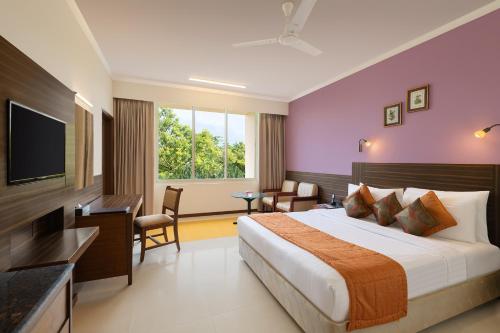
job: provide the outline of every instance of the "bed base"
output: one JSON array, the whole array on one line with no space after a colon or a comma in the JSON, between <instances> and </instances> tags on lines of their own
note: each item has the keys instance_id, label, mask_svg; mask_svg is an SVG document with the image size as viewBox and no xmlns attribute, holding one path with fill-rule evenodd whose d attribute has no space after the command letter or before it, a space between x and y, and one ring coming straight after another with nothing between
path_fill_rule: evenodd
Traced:
<instances>
[{"instance_id":1,"label":"bed base","mask_svg":"<svg viewBox=\"0 0 500 333\"><path fill-rule=\"evenodd\" d=\"M358 333L417 332L499 297L500 293L500 270L481 277L479 277L408 301L408 315L394 322L353 331ZM336 322L331 320L314 305L299 291L292 285L243 239L239 237L239 251L241 256L256 275L302 329L307 333L346 333L346 322Z\"/></svg>"}]
</instances>

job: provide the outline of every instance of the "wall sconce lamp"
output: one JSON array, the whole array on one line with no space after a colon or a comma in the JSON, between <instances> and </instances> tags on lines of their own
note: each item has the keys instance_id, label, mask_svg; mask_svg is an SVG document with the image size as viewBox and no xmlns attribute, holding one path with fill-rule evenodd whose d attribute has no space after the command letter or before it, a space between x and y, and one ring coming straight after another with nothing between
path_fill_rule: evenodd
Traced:
<instances>
[{"instance_id":1,"label":"wall sconce lamp","mask_svg":"<svg viewBox=\"0 0 500 333\"><path fill-rule=\"evenodd\" d=\"M485 137L486 135L493 127L500 126L500 124L495 124L493 125L488 127L481 130L474 132L474 135L475 137L480 139Z\"/></svg>"},{"instance_id":2,"label":"wall sconce lamp","mask_svg":"<svg viewBox=\"0 0 500 333\"><path fill-rule=\"evenodd\" d=\"M371 143L369 140L365 139L360 139L358 143L359 151L360 152L364 151L363 150L363 144L367 147L368 147L372 144Z\"/></svg>"}]
</instances>

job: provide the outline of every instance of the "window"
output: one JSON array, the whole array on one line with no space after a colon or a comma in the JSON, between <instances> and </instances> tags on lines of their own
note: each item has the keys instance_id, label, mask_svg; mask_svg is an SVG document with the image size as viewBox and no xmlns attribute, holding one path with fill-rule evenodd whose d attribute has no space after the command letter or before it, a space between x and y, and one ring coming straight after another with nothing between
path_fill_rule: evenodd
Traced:
<instances>
[{"instance_id":1,"label":"window","mask_svg":"<svg viewBox=\"0 0 500 333\"><path fill-rule=\"evenodd\" d=\"M233 114L227 114L227 121L228 129L227 138L227 178L245 178L245 115Z\"/></svg>"},{"instance_id":2,"label":"window","mask_svg":"<svg viewBox=\"0 0 500 333\"><path fill-rule=\"evenodd\" d=\"M159 108L159 129L158 160L158 171L160 179L188 179L192 177L192 129L191 110L179 109L173 109Z\"/></svg>"},{"instance_id":3,"label":"window","mask_svg":"<svg viewBox=\"0 0 500 333\"><path fill-rule=\"evenodd\" d=\"M253 178L255 174L255 140L256 118L255 114L238 114L191 109L180 109L164 107L159 107L158 179L213 179L236 178Z\"/></svg>"},{"instance_id":4,"label":"window","mask_svg":"<svg viewBox=\"0 0 500 333\"><path fill-rule=\"evenodd\" d=\"M196 131L195 142L195 177L200 179L211 178L224 178L225 152L225 114L221 113L201 111L195 111L195 127Z\"/></svg>"}]
</instances>

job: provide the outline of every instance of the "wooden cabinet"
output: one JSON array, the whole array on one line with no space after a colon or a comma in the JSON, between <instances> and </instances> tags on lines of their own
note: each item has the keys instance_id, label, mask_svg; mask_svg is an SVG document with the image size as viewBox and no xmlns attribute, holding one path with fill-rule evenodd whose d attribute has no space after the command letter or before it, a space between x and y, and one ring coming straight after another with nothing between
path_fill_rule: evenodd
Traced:
<instances>
[{"instance_id":1,"label":"wooden cabinet","mask_svg":"<svg viewBox=\"0 0 500 333\"><path fill-rule=\"evenodd\" d=\"M128 275L128 284L132 285L132 252L134 232L133 224L135 217L142 214L142 195L104 195L83 208L81 215L77 215L75 220L77 228L86 227L99 227L99 235L76 264L75 275L76 282L107 278L124 275Z\"/></svg>"},{"instance_id":2,"label":"wooden cabinet","mask_svg":"<svg viewBox=\"0 0 500 333\"><path fill-rule=\"evenodd\" d=\"M0 273L0 295L2 295L2 302L0 302L0 332L16 332L47 333L72 332L72 282L73 264L60 265Z\"/></svg>"},{"instance_id":3,"label":"wooden cabinet","mask_svg":"<svg viewBox=\"0 0 500 333\"><path fill-rule=\"evenodd\" d=\"M69 298L71 286L68 282L59 292L52 303L47 306L47 308L39 320L31 331L31 333L49 333L70 332L71 314L71 296Z\"/></svg>"}]
</instances>

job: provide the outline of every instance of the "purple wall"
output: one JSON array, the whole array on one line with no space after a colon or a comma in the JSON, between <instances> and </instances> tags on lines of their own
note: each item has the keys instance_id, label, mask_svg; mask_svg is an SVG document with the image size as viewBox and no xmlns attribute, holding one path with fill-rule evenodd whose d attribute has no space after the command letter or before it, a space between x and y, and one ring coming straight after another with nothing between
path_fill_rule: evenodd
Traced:
<instances>
[{"instance_id":1,"label":"purple wall","mask_svg":"<svg viewBox=\"0 0 500 333\"><path fill-rule=\"evenodd\" d=\"M287 170L342 174L351 174L352 161L367 162L478 163L491 163L500 164L500 127L493 129L486 138L480 140L473 137L473 132L494 123L500 123L500 9L487 15L314 92L290 103L286 129ZM406 113L406 90L430 83L430 110L412 113ZM383 107L403 100L403 126L383 128ZM375 143L363 153L358 152L359 138L368 138Z\"/></svg>"}]
</instances>

